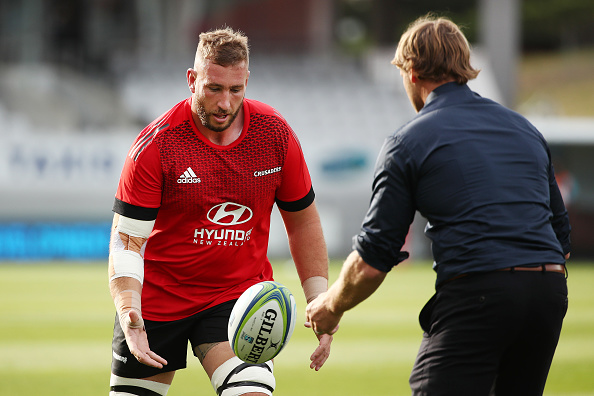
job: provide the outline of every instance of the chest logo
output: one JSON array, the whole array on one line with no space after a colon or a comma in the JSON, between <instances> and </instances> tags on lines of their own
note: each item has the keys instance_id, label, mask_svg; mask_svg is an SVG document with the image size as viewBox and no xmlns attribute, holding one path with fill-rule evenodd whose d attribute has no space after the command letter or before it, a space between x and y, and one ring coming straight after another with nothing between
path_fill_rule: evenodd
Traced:
<instances>
[{"instance_id":1,"label":"chest logo","mask_svg":"<svg viewBox=\"0 0 594 396\"><path fill-rule=\"evenodd\" d=\"M190 167L188 167L186 171L177 179L177 183L200 183L201 181Z\"/></svg>"},{"instance_id":2,"label":"chest logo","mask_svg":"<svg viewBox=\"0 0 594 396\"><path fill-rule=\"evenodd\" d=\"M210 209L207 214L207 218L212 222L219 225L231 226L245 223L253 217L253 212L249 207L231 202L224 202L226 203L218 204Z\"/></svg>"}]
</instances>

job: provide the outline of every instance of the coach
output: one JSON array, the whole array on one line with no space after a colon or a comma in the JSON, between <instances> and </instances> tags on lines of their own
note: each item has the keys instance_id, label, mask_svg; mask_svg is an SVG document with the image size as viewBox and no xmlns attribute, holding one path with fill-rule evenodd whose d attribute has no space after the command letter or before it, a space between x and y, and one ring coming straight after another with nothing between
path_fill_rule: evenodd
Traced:
<instances>
[{"instance_id":1,"label":"coach","mask_svg":"<svg viewBox=\"0 0 594 396\"><path fill-rule=\"evenodd\" d=\"M376 290L392 267L408 257L401 249L416 211L429 220L425 232L432 242L434 269L437 273L436 292L419 314L424 336L410 379L413 395L542 395L567 308L567 289L565 263L570 251L570 227L567 213L556 183L548 145L542 135L522 116L471 91L465 83L479 74L470 64L470 47L458 26L446 19L427 16L414 22L401 38L392 63L400 69L405 90L418 115L385 141L376 165L371 203L359 234L354 239L354 250L347 259L339 278L326 293L321 295L308 306L306 320L316 333L334 333L344 312L365 299Z\"/></svg>"}]
</instances>

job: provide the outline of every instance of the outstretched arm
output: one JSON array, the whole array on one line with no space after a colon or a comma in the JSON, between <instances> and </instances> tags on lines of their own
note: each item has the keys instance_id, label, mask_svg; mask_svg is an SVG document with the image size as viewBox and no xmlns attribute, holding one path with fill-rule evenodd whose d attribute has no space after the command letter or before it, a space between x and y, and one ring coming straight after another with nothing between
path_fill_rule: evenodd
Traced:
<instances>
[{"instance_id":1,"label":"outstretched arm","mask_svg":"<svg viewBox=\"0 0 594 396\"><path fill-rule=\"evenodd\" d=\"M120 324L125 336L130 351L140 363L159 368L167 364L166 360L150 350L142 316L141 300L142 284L144 274L143 267L142 247L145 243L154 222L148 222L126 218L116 213L113 221L110 247L109 264L109 287L118 315Z\"/></svg>"},{"instance_id":2,"label":"outstretched arm","mask_svg":"<svg viewBox=\"0 0 594 396\"><path fill-rule=\"evenodd\" d=\"M306 307L306 319L310 324L316 334L333 334L336 330L344 312L354 307L374 293L383 281L387 274L367 264L361 257L357 251L353 251L347 258L344 264L339 277L326 293L321 294Z\"/></svg>"},{"instance_id":3,"label":"outstretched arm","mask_svg":"<svg viewBox=\"0 0 594 396\"><path fill-rule=\"evenodd\" d=\"M291 254L304 291L305 296L308 303L327 290L328 278L328 254L315 202L305 209L295 212L280 210L287 232ZM319 341L319 345L310 358L311 362L310 367L316 371L320 369L328 358L330 353L330 347L332 340L332 336L327 334L322 335L316 334Z\"/></svg>"}]
</instances>

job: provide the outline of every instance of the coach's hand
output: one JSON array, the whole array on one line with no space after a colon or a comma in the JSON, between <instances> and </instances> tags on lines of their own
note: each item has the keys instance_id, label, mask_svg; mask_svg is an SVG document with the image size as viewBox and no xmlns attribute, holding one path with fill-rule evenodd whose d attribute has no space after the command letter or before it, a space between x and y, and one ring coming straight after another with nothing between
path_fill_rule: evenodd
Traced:
<instances>
[{"instance_id":1,"label":"coach's hand","mask_svg":"<svg viewBox=\"0 0 594 396\"><path fill-rule=\"evenodd\" d=\"M144 327L144 323L142 318L136 310L131 309L123 315L120 321L126 340L128 346L132 354L140 363L157 368L163 368L163 366L168 364L166 360L150 350L146 331Z\"/></svg>"},{"instance_id":2,"label":"coach's hand","mask_svg":"<svg viewBox=\"0 0 594 396\"><path fill-rule=\"evenodd\" d=\"M312 328L315 334L319 336L325 334L332 335L338 331L340 319L342 318L343 313L338 314L334 312L329 308L329 304L327 300L328 293L322 293L308 304L306 308L306 320L305 327Z\"/></svg>"},{"instance_id":3,"label":"coach's hand","mask_svg":"<svg viewBox=\"0 0 594 396\"><path fill-rule=\"evenodd\" d=\"M330 346L333 340L333 334L337 332L339 327L339 322L342 315L336 315L329 311L325 303L325 299L326 293L322 293L315 299L308 304L306 308L306 318L305 327L312 328L320 343L318 347L314 352L310 358L312 362L310 366L313 369L319 370L328 358L330 353Z\"/></svg>"}]
</instances>

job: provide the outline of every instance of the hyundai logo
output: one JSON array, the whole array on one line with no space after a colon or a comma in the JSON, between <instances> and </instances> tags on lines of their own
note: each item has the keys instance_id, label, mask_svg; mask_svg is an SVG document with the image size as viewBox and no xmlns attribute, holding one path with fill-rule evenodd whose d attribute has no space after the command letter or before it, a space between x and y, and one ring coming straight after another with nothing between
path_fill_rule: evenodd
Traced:
<instances>
[{"instance_id":1,"label":"hyundai logo","mask_svg":"<svg viewBox=\"0 0 594 396\"><path fill-rule=\"evenodd\" d=\"M245 223L251 219L253 215L252 211L249 207L231 202L226 202L215 206L210 209L207 214L207 218L212 222L219 225L224 225L228 226L241 224Z\"/></svg>"}]
</instances>

